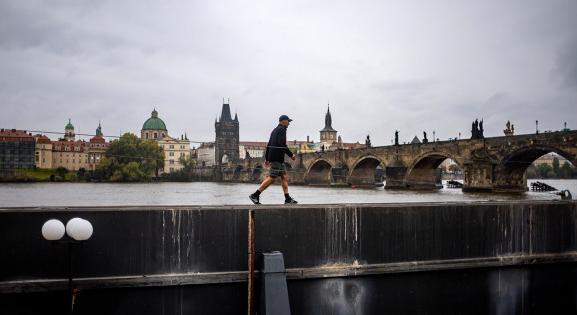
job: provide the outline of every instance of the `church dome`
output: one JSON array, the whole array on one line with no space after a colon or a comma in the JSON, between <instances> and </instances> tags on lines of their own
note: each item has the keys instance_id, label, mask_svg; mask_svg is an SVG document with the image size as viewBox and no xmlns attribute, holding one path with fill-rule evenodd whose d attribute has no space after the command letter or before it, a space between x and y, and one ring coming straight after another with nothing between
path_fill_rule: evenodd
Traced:
<instances>
[{"instance_id":1,"label":"church dome","mask_svg":"<svg viewBox=\"0 0 577 315\"><path fill-rule=\"evenodd\" d=\"M149 119L147 119L143 125L142 130L167 130L166 126L163 120L159 118L158 117L158 112L155 110L153 110Z\"/></svg>"},{"instance_id":2,"label":"church dome","mask_svg":"<svg viewBox=\"0 0 577 315\"><path fill-rule=\"evenodd\" d=\"M68 123L65 127L65 129L74 129L74 127L71 123L71 119L69 117L69 121Z\"/></svg>"}]
</instances>

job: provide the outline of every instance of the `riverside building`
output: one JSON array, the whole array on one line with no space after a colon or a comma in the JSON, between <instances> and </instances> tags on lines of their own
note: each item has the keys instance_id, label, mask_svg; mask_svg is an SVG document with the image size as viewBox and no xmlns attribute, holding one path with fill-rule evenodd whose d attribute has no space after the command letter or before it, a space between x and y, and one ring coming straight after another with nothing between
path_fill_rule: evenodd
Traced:
<instances>
[{"instance_id":1,"label":"riverside building","mask_svg":"<svg viewBox=\"0 0 577 315\"><path fill-rule=\"evenodd\" d=\"M146 120L143 125L141 131L141 139L146 140L152 140L157 141L158 145L163 149L164 155L164 165L159 171L160 174L165 173L172 173L180 170L184 167L180 161L181 158L189 158L191 153L190 142L185 134L178 138L170 137L166 125L162 119L158 117L158 112L154 109L151 114L151 117Z\"/></svg>"}]
</instances>

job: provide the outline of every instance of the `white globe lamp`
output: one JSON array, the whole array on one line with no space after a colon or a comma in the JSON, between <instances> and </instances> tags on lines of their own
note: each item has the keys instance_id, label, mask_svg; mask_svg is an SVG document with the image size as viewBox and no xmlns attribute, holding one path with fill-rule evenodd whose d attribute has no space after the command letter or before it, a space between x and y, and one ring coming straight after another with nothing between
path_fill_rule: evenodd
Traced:
<instances>
[{"instance_id":1,"label":"white globe lamp","mask_svg":"<svg viewBox=\"0 0 577 315\"><path fill-rule=\"evenodd\" d=\"M65 227L64 224L60 221L56 219L50 219L43 224L41 231L42 231L42 235L46 240L53 241L61 239L64 235L65 231Z\"/></svg>"},{"instance_id":2,"label":"white globe lamp","mask_svg":"<svg viewBox=\"0 0 577 315\"><path fill-rule=\"evenodd\" d=\"M93 228L90 222L81 218L74 218L70 219L66 225L66 234L73 239L77 241L83 241L88 240L91 236L93 232Z\"/></svg>"}]
</instances>

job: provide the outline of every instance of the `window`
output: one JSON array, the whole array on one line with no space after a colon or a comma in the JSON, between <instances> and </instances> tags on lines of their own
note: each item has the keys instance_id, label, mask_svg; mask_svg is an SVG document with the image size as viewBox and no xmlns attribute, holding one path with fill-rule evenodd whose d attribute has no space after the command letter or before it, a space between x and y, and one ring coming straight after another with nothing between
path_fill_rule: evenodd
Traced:
<instances>
[{"instance_id":1,"label":"window","mask_svg":"<svg viewBox=\"0 0 577 315\"><path fill-rule=\"evenodd\" d=\"M172 166L170 169L171 174L173 171L174 173L174 169Z\"/></svg>"},{"instance_id":2,"label":"window","mask_svg":"<svg viewBox=\"0 0 577 315\"><path fill-rule=\"evenodd\" d=\"M174 145L170 145L169 149L170 147L170 149L174 149Z\"/></svg>"},{"instance_id":3,"label":"window","mask_svg":"<svg viewBox=\"0 0 577 315\"><path fill-rule=\"evenodd\" d=\"M174 152L170 151L172 152L169 152L169 156L174 156Z\"/></svg>"},{"instance_id":4,"label":"window","mask_svg":"<svg viewBox=\"0 0 577 315\"><path fill-rule=\"evenodd\" d=\"M169 164L174 165L174 160L170 159L172 160L169 160Z\"/></svg>"},{"instance_id":5,"label":"window","mask_svg":"<svg viewBox=\"0 0 577 315\"><path fill-rule=\"evenodd\" d=\"M155 131L154 136L155 140L157 137L157 133Z\"/></svg>"}]
</instances>

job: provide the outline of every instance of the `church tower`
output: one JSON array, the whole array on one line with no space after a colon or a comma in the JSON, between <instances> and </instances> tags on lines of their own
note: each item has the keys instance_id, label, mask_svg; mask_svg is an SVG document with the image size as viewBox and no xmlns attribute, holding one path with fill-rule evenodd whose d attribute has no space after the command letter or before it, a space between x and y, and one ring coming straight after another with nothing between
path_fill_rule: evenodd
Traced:
<instances>
[{"instance_id":1,"label":"church tower","mask_svg":"<svg viewBox=\"0 0 577 315\"><path fill-rule=\"evenodd\" d=\"M239 161L239 125L238 116L235 114L234 120L231 116L229 101L225 103L223 102L221 114L219 120L215 122L215 131L216 135L215 144L215 160L217 166L228 162L229 161Z\"/></svg>"},{"instance_id":2,"label":"church tower","mask_svg":"<svg viewBox=\"0 0 577 315\"><path fill-rule=\"evenodd\" d=\"M330 107L327 107L327 112L325 116L325 127L321 130L320 131L320 142L327 146L327 147L337 141L337 130L333 129L332 124L332 119L330 111Z\"/></svg>"},{"instance_id":3,"label":"church tower","mask_svg":"<svg viewBox=\"0 0 577 315\"><path fill-rule=\"evenodd\" d=\"M74 127L71 123L71 119L69 117L69 121L68 123L65 127L65 134L64 139L67 141L75 141L75 134Z\"/></svg>"}]
</instances>

